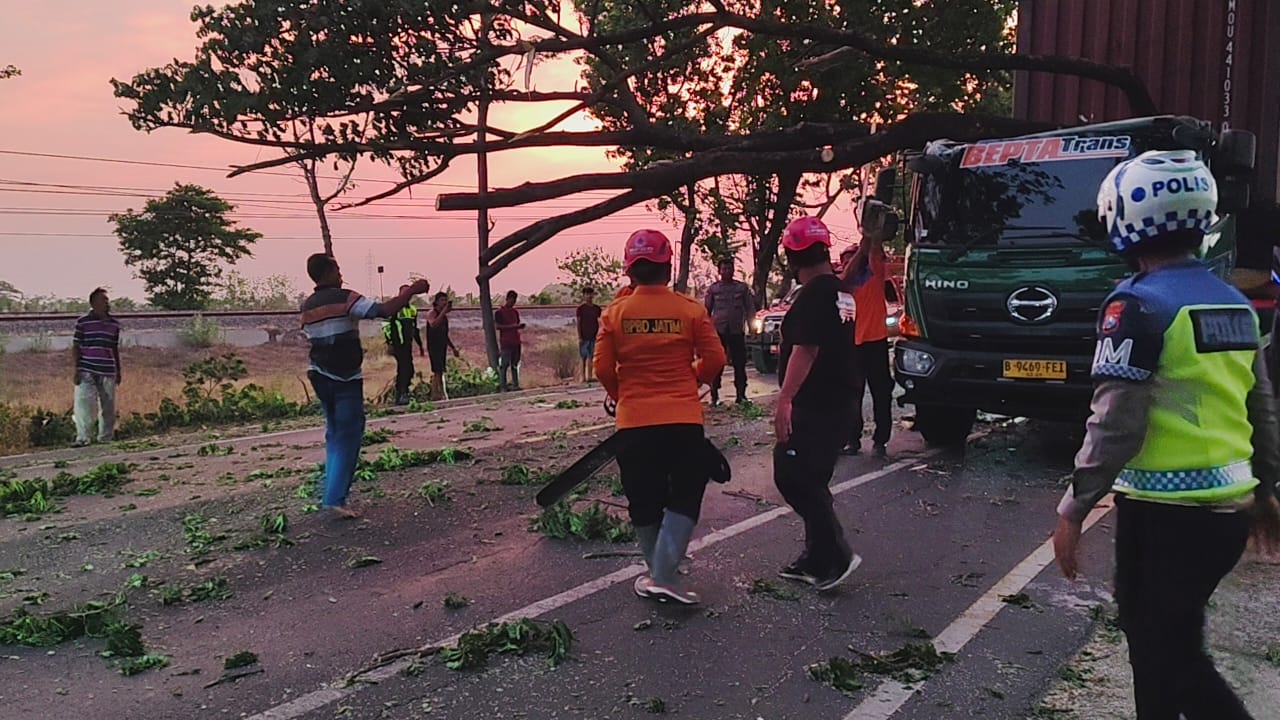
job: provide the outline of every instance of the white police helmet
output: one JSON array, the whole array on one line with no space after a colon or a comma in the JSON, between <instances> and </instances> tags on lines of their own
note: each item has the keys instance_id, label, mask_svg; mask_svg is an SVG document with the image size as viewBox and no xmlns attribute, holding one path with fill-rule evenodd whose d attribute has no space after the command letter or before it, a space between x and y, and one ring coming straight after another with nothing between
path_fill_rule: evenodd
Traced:
<instances>
[{"instance_id":1,"label":"white police helmet","mask_svg":"<svg viewBox=\"0 0 1280 720\"><path fill-rule=\"evenodd\" d=\"M1217 184L1208 169L1192 150L1149 151L1117 165L1102 182L1097 195L1098 218L1102 221L1117 252L1123 253L1167 233L1182 230L1198 230L1206 233L1216 220L1215 210L1218 202Z\"/></svg>"}]
</instances>

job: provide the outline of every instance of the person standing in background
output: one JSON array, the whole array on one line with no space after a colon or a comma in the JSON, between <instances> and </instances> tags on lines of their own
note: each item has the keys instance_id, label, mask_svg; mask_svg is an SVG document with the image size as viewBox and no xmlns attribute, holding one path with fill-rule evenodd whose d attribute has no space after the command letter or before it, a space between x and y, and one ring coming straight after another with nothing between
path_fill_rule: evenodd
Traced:
<instances>
[{"instance_id":1,"label":"person standing in background","mask_svg":"<svg viewBox=\"0 0 1280 720\"><path fill-rule=\"evenodd\" d=\"M853 397L853 419L850 436L841 453L852 455L860 454L864 425L862 406L868 386L872 397L875 428L872 440L876 456L885 457L892 429L892 396L894 383L890 369L885 288L887 277L883 240L867 234L858 246L848 249L841 255L842 265L841 280L852 289L856 312L853 331L855 382Z\"/></svg>"},{"instance_id":2,"label":"person standing in background","mask_svg":"<svg viewBox=\"0 0 1280 720\"><path fill-rule=\"evenodd\" d=\"M576 310L575 319L579 342L579 352L581 360L583 383L589 383L591 379L591 367L602 308L594 303L594 288L588 287L582 289L582 302Z\"/></svg>"},{"instance_id":3,"label":"person standing in background","mask_svg":"<svg viewBox=\"0 0 1280 720\"><path fill-rule=\"evenodd\" d=\"M746 322L755 312L754 301L751 288L745 283L734 278L735 264L733 258L724 258L718 264L720 279L711 285L705 296L705 302L726 353L733 365L737 404L747 403L746 392L747 385L745 333ZM711 405L718 405L721 380L718 375L711 384Z\"/></svg>"},{"instance_id":4,"label":"person standing in background","mask_svg":"<svg viewBox=\"0 0 1280 720\"><path fill-rule=\"evenodd\" d=\"M105 443L113 439L115 419L115 393L122 379L119 351L119 335L122 327L110 313L109 297L106 290L99 286L89 296L90 312L76 321L72 349L74 368L74 421L77 435L74 445L80 447L89 444L95 413L98 421L98 441Z\"/></svg>"},{"instance_id":5,"label":"person standing in background","mask_svg":"<svg viewBox=\"0 0 1280 720\"><path fill-rule=\"evenodd\" d=\"M504 305L495 311L494 316L496 328L499 334L499 390L503 392L509 390L520 391L519 368L521 359L522 341L520 332L525 326L515 305L518 296L515 290L507 291ZM508 370L510 370L511 380L508 385Z\"/></svg>"},{"instance_id":6,"label":"person standing in background","mask_svg":"<svg viewBox=\"0 0 1280 720\"><path fill-rule=\"evenodd\" d=\"M417 320L418 309L411 305L407 305L396 312L395 316L384 322L382 330L396 360L397 370L395 384L395 405L407 405L409 401L409 393L414 374L413 345L417 344L420 355L425 355L425 350ZM406 284L399 287L399 292L404 293L410 286Z\"/></svg>"},{"instance_id":7,"label":"person standing in background","mask_svg":"<svg viewBox=\"0 0 1280 720\"><path fill-rule=\"evenodd\" d=\"M448 400L444 379L447 362L447 352L451 350L456 358L460 353L450 338L448 316L452 310L452 303L445 292L438 292L434 297L432 306L426 316L427 351L431 368L430 401Z\"/></svg>"}]
</instances>

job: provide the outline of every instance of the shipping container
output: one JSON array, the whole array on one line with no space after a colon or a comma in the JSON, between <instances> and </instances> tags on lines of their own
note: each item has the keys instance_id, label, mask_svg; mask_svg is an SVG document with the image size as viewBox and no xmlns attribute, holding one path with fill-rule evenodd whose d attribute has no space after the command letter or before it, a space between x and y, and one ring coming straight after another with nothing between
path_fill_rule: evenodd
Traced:
<instances>
[{"instance_id":1,"label":"shipping container","mask_svg":"<svg viewBox=\"0 0 1280 720\"><path fill-rule=\"evenodd\" d=\"M1240 266L1260 268L1271 265L1271 248L1280 237L1280 213L1277 209L1277 188L1280 183L1280 0L1025 0L1018 5L1017 51L1023 54L1074 57L1129 67L1147 84L1159 114L1188 115L1212 122L1216 127L1249 130L1257 135L1257 165L1252 188L1253 210L1241 218ZM1013 107L1018 118L1070 125L1128 118L1136 115L1122 92L1101 82L1058 74L1016 71Z\"/></svg>"}]
</instances>

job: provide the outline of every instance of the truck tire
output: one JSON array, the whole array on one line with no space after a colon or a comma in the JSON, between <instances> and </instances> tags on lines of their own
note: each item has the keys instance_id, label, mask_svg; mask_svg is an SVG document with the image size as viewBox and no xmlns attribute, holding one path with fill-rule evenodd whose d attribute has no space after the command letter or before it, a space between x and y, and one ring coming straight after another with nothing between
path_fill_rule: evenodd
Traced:
<instances>
[{"instance_id":1,"label":"truck tire","mask_svg":"<svg viewBox=\"0 0 1280 720\"><path fill-rule=\"evenodd\" d=\"M926 442L931 446L944 447L963 446L971 432L976 419L976 408L969 408L938 405L916 405L915 429L919 431Z\"/></svg>"},{"instance_id":2,"label":"truck tire","mask_svg":"<svg viewBox=\"0 0 1280 720\"><path fill-rule=\"evenodd\" d=\"M752 362L759 373L766 374L770 374L775 373L777 369L775 360L760 347L756 346L751 349L752 357Z\"/></svg>"}]
</instances>

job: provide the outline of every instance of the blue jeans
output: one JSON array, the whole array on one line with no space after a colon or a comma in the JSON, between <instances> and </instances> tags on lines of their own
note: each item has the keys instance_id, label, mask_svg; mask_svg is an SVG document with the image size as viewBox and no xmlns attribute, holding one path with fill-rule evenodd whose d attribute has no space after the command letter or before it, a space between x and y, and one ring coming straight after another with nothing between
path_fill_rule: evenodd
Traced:
<instances>
[{"instance_id":1,"label":"blue jeans","mask_svg":"<svg viewBox=\"0 0 1280 720\"><path fill-rule=\"evenodd\" d=\"M321 502L324 507L340 507L345 505L359 457L365 426L363 383L361 379L350 381L337 381L314 372L307 373L322 408L326 423L325 442L326 449L325 470L325 483Z\"/></svg>"}]
</instances>

